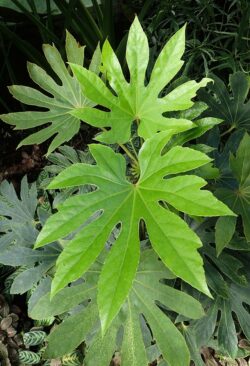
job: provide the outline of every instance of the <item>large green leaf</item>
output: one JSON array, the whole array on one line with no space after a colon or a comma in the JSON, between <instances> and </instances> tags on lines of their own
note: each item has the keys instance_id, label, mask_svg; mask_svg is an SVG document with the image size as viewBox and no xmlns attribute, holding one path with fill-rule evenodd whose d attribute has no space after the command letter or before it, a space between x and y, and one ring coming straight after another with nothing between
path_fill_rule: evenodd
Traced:
<instances>
[{"instance_id":1,"label":"large green leaf","mask_svg":"<svg viewBox=\"0 0 250 366\"><path fill-rule=\"evenodd\" d=\"M249 284L245 287L234 284L229 285L229 297L226 299L222 299L219 294L214 301L210 305L206 316L198 320L192 321L188 330L188 332L191 337L190 330L192 330L193 341L195 341L198 351L202 346L206 346L209 344L209 340L213 338L215 333L217 336L218 346L220 351L225 355L234 359L236 357L238 340L237 334L238 332L238 327L236 330L236 325L240 325L242 331L245 337L250 341L250 315L247 309L250 303L249 289L250 290ZM237 320L235 323L235 317L236 316ZM220 318L218 316L220 312Z\"/></svg>"},{"instance_id":2,"label":"large green leaf","mask_svg":"<svg viewBox=\"0 0 250 366\"><path fill-rule=\"evenodd\" d=\"M203 79L198 83L194 81L189 81L181 85L163 97L159 96L167 83L171 81L183 65L181 58L184 52L185 44L185 27L181 28L165 45L156 61L149 81L146 86L145 75L149 59L149 50L147 38L136 16L129 32L126 53L126 58L130 75L129 83L125 78L120 64L108 41L104 43L102 53L103 71L106 75L112 89L111 91L96 74L78 65L71 65L73 71L82 86L83 92L93 102L108 109L109 111L80 107L74 110L72 114L94 126L101 128L110 127L110 129L97 137L98 140L108 143L126 143L130 138L132 121L138 121L138 134L145 139L151 136L158 131L171 129L177 132L183 131L193 127L192 123L189 119L181 118L168 118L163 115L165 112L189 109L193 104L192 99L200 87L204 87L210 79Z\"/></svg>"},{"instance_id":3,"label":"large green leaf","mask_svg":"<svg viewBox=\"0 0 250 366\"><path fill-rule=\"evenodd\" d=\"M146 364L142 362L145 358L141 350L142 342L140 339L138 319L140 314L143 314L153 334L153 337L163 357L167 362L169 366L174 366L189 365L189 353L183 337L168 317L162 312L158 306L159 304L164 308L183 315L189 319L196 319L202 316L203 311L198 302L185 293L164 284L161 280L164 278L172 278L171 273L168 273L164 267L163 263L158 261L152 250L148 250L142 253L142 260L129 297L128 302L127 320L125 324L126 331L124 337L124 341L130 345L123 350L122 355L126 360L130 360L130 364L134 366L142 366ZM140 350L133 350L133 339L137 342Z\"/></svg>"},{"instance_id":4,"label":"large green leaf","mask_svg":"<svg viewBox=\"0 0 250 366\"><path fill-rule=\"evenodd\" d=\"M51 77L40 67L32 63L28 63L28 70L31 78L45 93L31 87L15 85L10 87L10 91L14 97L23 103L44 109L40 111L30 111L10 113L1 115L2 120L8 123L16 126L16 129L27 129L44 125L51 124L43 129L29 136L22 141L19 146L32 144L36 143L39 144L53 136L56 135L50 145L48 150L48 154L66 141L70 140L79 130L80 126L80 119L69 114L72 109L82 107L92 107L94 104L87 99L83 94L77 80L72 76L70 71L66 66L59 52L55 46L48 45L44 45L43 50L47 60L60 82L56 81ZM71 34L67 32L66 43L66 52L68 61L79 65L83 65L84 55L84 47L79 47L78 43ZM89 67L96 73L96 59L99 58L99 49L98 47L93 57L94 63Z\"/></svg>"},{"instance_id":5,"label":"large green leaf","mask_svg":"<svg viewBox=\"0 0 250 366\"><path fill-rule=\"evenodd\" d=\"M139 222L144 221L153 247L167 267L176 275L204 293L209 294L205 280L201 257L196 250L201 246L201 241L182 219L170 209L173 205L176 209L192 215L205 216L229 215L234 214L227 207L206 190L199 190L207 184L203 179L193 175L171 176L190 170L208 163L210 159L201 152L178 146L161 155L162 150L171 137L171 132L163 131L146 141L139 153L140 177L137 183L133 184L126 179L126 163L124 157L106 146L91 144L90 149L97 165L75 164L61 172L49 186L51 188L62 188L88 184L96 186L96 191L71 197L59 207L59 212L49 218L37 240L36 247L40 247L68 235L77 229L77 233L67 245L57 261L57 269L52 288L53 295L66 285L80 277L97 258L116 225L121 224L118 236L106 260L99 281L98 305L104 330L109 325L127 296L136 272L140 254L139 241ZM160 202L167 202L164 208Z\"/></svg>"},{"instance_id":6,"label":"large green leaf","mask_svg":"<svg viewBox=\"0 0 250 366\"><path fill-rule=\"evenodd\" d=\"M158 259L152 249L142 251L141 262L134 283L127 300L118 316L114 320L106 333L102 333L95 300L96 296L96 289L90 285L96 281L98 267L93 268L86 274L88 277L85 283L64 289L58 293L50 300L49 295L49 284L45 284L45 288L37 291L31 297L29 309L29 314L36 319L41 319L43 315L52 316L68 311L71 313L48 337L48 346L46 352L46 357L60 357L66 352L70 352L85 340L86 348L84 363L88 366L100 365L108 366L115 351L120 351L123 366L146 366L149 362L143 337L142 320L145 327L151 329L150 341L155 341L160 351L169 366L189 366L189 353L183 337L168 317L168 311L180 313L188 319L197 319L205 315L199 302L187 294L168 286L165 282L174 277ZM72 313L71 308L75 308L76 312ZM160 308L165 308L163 312ZM83 304L76 307L79 303Z\"/></svg>"},{"instance_id":7,"label":"large green leaf","mask_svg":"<svg viewBox=\"0 0 250 366\"><path fill-rule=\"evenodd\" d=\"M250 207L249 203L250 193L250 162L249 158L250 144L250 138L248 134L245 134L242 140L236 153L236 156L232 155L230 157L230 166L233 174L236 180L236 184L234 186L227 188L222 187L217 189L217 196L221 199L226 203L237 213L242 217L245 235L248 241L250 241Z\"/></svg>"},{"instance_id":8,"label":"large green leaf","mask_svg":"<svg viewBox=\"0 0 250 366\"><path fill-rule=\"evenodd\" d=\"M250 130L250 100L246 101L249 89L249 84L247 76L242 72L236 72L230 76L229 80L229 84L232 94L229 93L227 88L221 79L214 75L210 75L214 79L215 83L208 86L213 95L205 91L199 91L199 95L204 102L209 106L208 114L211 116L222 119L229 125L230 125L232 129L237 128L243 129Z\"/></svg>"}]
</instances>

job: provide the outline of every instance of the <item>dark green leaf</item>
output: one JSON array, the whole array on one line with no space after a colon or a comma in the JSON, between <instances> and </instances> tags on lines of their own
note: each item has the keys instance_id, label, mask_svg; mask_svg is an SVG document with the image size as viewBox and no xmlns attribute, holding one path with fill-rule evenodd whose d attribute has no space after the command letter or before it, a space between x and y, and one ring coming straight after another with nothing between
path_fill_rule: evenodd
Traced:
<instances>
[{"instance_id":1,"label":"dark green leaf","mask_svg":"<svg viewBox=\"0 0 250 366\"><path fill-rule=\"evenodd\" d=\"M215 80L214 84L209 84L209 88L217 97L213 97L210 93L204 91L200 91L199 94L202 99L209 107L208 112L210 116L222 119L227 124L231 126L231 128L242 128L248 130L250 129L250 100L245 102L249 89L249 85L247 77L245 73L241 72L236 72L230 76L229 81L230 86L232 94L229 93L225 85L222 80L213 74L211 77Z\"/></svg>"},{"instance_id":2,"label":"dark green leaf","mask_svg":"<svg viewBox=\"0 0 250 366\"><path fill-rule=\"evenodd\" d=\"M250 238L250 210L249 199L250 177L250 161L249 157L250 145L250 138L248 134L245 134L242 140L236 153L236 156L232 155L230 157L230 164L233 174L237 181L237 185L233 187L225 188L217 188L217 196L226 203L237 213L241 215L243 223L245 236L249 242Z\"/></svg>"},{"instance_id":3,"label":"dark green leaf","mask_svg":"<svg viewBox=\"0 0 250 366\"><path fill-rule=\"evenodd\" d=\"M216 251L218 256L222 251L229 243L232 238L235 231L236 223L236 217L221 217L217 220L215 228L215 235Z\"/></svg>"}]
</instances>

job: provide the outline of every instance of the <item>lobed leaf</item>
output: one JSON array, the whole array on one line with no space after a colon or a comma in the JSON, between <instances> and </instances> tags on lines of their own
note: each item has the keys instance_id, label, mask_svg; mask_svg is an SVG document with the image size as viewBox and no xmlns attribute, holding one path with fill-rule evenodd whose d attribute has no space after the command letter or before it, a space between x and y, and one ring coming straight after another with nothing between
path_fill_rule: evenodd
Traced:
<instances>
[{"instance_id":1,"label":"lobed leaf","mask_svg":"<svg viewBox=\"0 0 250 366\"><path fill-rule=\"evenodd\" d=\"M80 120L70 114L71 110L76 108L89 106L91 108L94 104L87 99L82 93L81 89L76 79L71 75L71 71L67 68L59 52L55 46L48 45L44 45L43 50L47 61L57 78L55 80L44 70L40 67L34 64L28 62L28 70L30 77L45 93L43 93L31 87L27 87L18 85L12 85L9 89L13 97L25 104L42 108L42 112L36 110L30 111L9 113L1 115L1 119L5 122L16 126L16 129L26 129L48 125L41 130L32 134L19 143L19 147L23 145L39 144L52 137L54 137L50 145L47 153L48 155L59 146L65 142L70 140L80 129ZM84 60L84 47L80 47L73 36L67 31L66 38L66 50L67 60L76 64L82 65ZM99 46L98 46L93 57L96 62L99 52ZM91 68L96 72L95 68Z\"/></svg>"},{"instance_id":2,"label":"lobed leaf","mask_svg":"<svg viewBox=\"0 0 250 366\"><path fill-rule=\"evenodd\" d=\"M138 156L141 171L141 175L137 183L133 184L126 180L126 164L123 156L114 152L111 148L101 145L90 145L90 150L97 165L91 165L82 163L75 164L61 172L49 186L49 188L62 188L90 184L98 187L94 192L70 197L59 208L59 212L50 217L38 237L36 247L40 247L65 236L77 230L76 234L63 251L57 261L57 269L52 288L53 296L66 285L82 276L96 259L100 253L114 228L120 223L119 235L107 257L101 273L98 285L98 304L103 330L106 331L127 297L135 275L139 260L139 222L144 221L153 247L166 266L176 275L201 291L209 295L205 279L202 260L197 250L202 244L198 237L179 216L168 208L169 204L178 210L203 216L234 215L231 211L210 193L199 189L206 183L203 179L190 175L182 177L172 177L172 175L199 167L211 161L204 153L187 148L175 147L162 156L162 150L172 135L169 131L163 131L145 142ZM162 200L167 203L164 209L161 204Z\"/></svg>"},{"instance_id":3,"label":"lobed leaf","mask_svg":"<svg viewBox=\"0 0 250 366\"><path fill-rule=\"evenodd\" d=\"M91 329L94 325L97 320L97 307L94 305L89 305L89 306L70 316L59 325L54 330L47 338L48 342L48 346L45 353L45 358L49 353L49 358L53 358L60 357L70 352L80 345L81 342L85 339L86 335ZM86 312L88 314L86 317ZM65 337L66 333L68 335Z\"/></svg>"},{"instance_id":4,"label":"lobed leaf","mask_svg":"<svg viewBox=\"0 0 250 366\"><path fill-rule=\"evenodd\" d=\"M71 64L71 68L82 87L84 95L96 104L105 107L108 111L79 107L70 113L96 127L103 128L110 127L108 131L103 132L95 139L109 144L116 143L125 143L130 139L131 131L131 125L135 120L138 124L138 134L146 140L157 132L170 129L176 133L195 127L189 118L171 118L164 116L164 112L184 110L190 108L193 104L192 100L195 96L198 89L205 86L211 79L204 78L198 83L194 81L189 81L178 87L164 97L160 97L162 90L173 78L180 69L183 63L181 59L185 46L185 25L167 42L156 61L150 79L146 86L145 77L149 59L149 48L146 36L136 16L129 31L126 52L126 56L130 77L129 83L125 78L120 64L108 41L103 44L102 55L103 70L107 76L111 89L94 73L81 66Z\"/></svg>"},{"instance_id":5,"label":"lobed leaf","mask_svg":"<svg viewBox=\"0 0 250 366\"><path fill-rule=\"evenodd\" d=\"M246 100L248 93L249 89L249 85L247 77L244 72L235 72L234 74L230 75L229 82L231 93L227 90L226 86L220 78L213 74L211 74L211 78L215 81L213 85L209 85L209 89L214 95L214 96L208 92L202 90L199 93L200 98L209 106L208 112L210 116L218 118L224 120L226 124L230 125L232 128L243 129L249 131L250 127L250 100Z\"/></svg>"},{"instance_id":6,"label":"lobed leaf","mask_svg":"<svg viewBox=\"0 0 250 366\"><path fill-rule=\"evenodd\" d=\"M39 290L40 295L45 290L46 294L40 296L32 295L36 300L32 299L33 307L30 314L41 319L43 307L45 315L55 315L66 309L72 314L53 330L48 339L48 346L45 353L46 357L53 358L59 357L68 352L72 352L74 348L84 341L86 346L84 363L88 366L99 364L104 366L108 366L115 351L120 351L122 366L144 366L150 362L146 349L145 340L143 336L142 322L144 322L150 337L150 342L155 341L164 359L171 366L189 366L189 353L183 336L168 317L168 310L177 311L189 318L198 318L204 315L203 310L199 302L190 296L165 284L167 278L173 278L173 276L150 248L142 252L141 260L134 283L126 302L117 316L113 321L106 333L102 332L96 305L96 289L88 293L82 290L89 287L92 282L96 282L96 274L90 272L86 274L87 278L86 283L61 290L52 300L48 299L49 293L48 288ZM81 303L72 313L69 308L71 293L73 297L72 308ZM177 346L179 351L178 357L175 356ZM56 304L60 310L56 311ZM44 302L47 296L48 303ZM86 308L87 298L89 303ZM66 342L62 340L66 337ZM160 309L164 308L164 312Z\"/></svg>"},{"instance_id":7,"label":"lobed leaf","mask_svg":"<svg viewBox=\"0 0 250 366\"><path fill-rule=\"evenodd\" d=\"M231 155L230 158L230 165L233 174L236 179L236 185L232 187L218 188L216 192L217 196L223 201L237 213L241 216L243 223L244 233L248 241L250 240L250 208L249 204L250 180L250 164L249 160L250 138L247 132L242 139L239 146L235 156Z\"/></svg>"}]
</instances>

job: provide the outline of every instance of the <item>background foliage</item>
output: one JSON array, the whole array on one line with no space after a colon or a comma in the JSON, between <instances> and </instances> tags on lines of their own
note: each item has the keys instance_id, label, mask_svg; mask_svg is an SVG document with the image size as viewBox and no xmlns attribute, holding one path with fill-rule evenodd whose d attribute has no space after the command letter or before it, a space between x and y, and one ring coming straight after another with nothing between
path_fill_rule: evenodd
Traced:
<instances>
[{"instance_id":1,"label":"background foliage","mask_svg":"<svg viewBox=\"0 0 250 366\"><path fill-rule=\"evenodd\" d=\"M86 46L84 65L91 68L91 60L98 43L102 46L107 38L116 52L125 76L129 71L125 61L125 47L130 24L137 13L149 40L150 49L146 80L150 77L157 56L168 39L187 22L186 51L184 55L185 67L162 92L169 95L177 87L193 78L209 77L215 81L199 91L194 107L181 111L168 111L164 117L171 119L179 118L191 120L196 124L195 133L185 132L171 139L168 149L178 145L206 154L214 161L200 167L195 167L192 173L208 182L206 188L237 213L237 217L199 218L193 213L182 217L204 244L200 252L203 259L207 284L214 298L208 298L169 272L151 251L148 237L140 237L142 259L127 300L103 338L100 324L97 320L97 295L96 284L105 262L105 249L111 248L119 233L119 227L108 239L97 261L74 286L66 287L51 300L49 294L51 283L54 277L56 260L72 237L60 238L43 248L32 249L38 234L46 221L68 197L92 192L91 186L76 185L65 189L44 190L55 175L79 162L93 164L94 160L86 147L97 130L82 124L69 146L65 145L48 155L47 159L41 157L48 149L48 143L30 148L24 147L7 161L11 141L11 149L27 136L25 131L14 132L7 124L0 122L2 156L0 180L0 235L1 288L5 312L0 314L5 339L1 341L0 354L7 364L9 358L16 354L13 350L19 349L22 364L65 365L109 365L111 358L114 365L119 365L121 356L125 365L167 365L163 358L168 360L169 365L184 365L190 352L192 362L197 366L212 365L247 365L250 352L249 242L250 238L250 216L249 193L250 171L249 155L250 151L249 124L250 107L249 92L250 37L249 33L250 7L248 0L225 1L221 3L213 0L193 1L118 1L73 1L57 0L44 2L13 0L0 2L0 52L3 60L0 72L2 83L0 100L3 113L19 111L27 112L25 105L11 99L4 85L23 83L35 87L29 80L25 64L27 60L38 65L37 76L43 69L48 75L49 84L53 80L60 85L58 70L51 69L41 50L41 43L55 44L47 47L65 61L78 62L70 57L70 49L64 46L65 28L71 32L71 44L78 47L73 37ZM138 151L140 140L135 138L133 144L126 144L126 164L128 176L136 178L137 167L131 163L130 155ZM28 314L34 323L24 326L22 314L19 321L8 309L8 303L21 305L21 314L25 313L24 296L28 305ZM60 129L62 138L52 145L50 152L73 136L76 131L70 130L68 136ZM27 101L19 86L12 91L21 102ZM62 73L66 70L66 83L73 76L60 60ZM116 143L111 146L117 153L124 151ZM21 341L13 337L13 329L20 333ZM94 62L98 75L98 50ZM44 100L48 100L48 84L45 88ZM35 138L30 144L43 142ZM49 335L46 351L44 340ZM79 48L79 59L83 54L83 49ZM65 343L65 334L71 335ZM35 96L33 90L28 98ZM110 52L106 42L106 53ZM38 94L42 85L38 83ZM52 125L43 124L48 129Z\"/></svg>"}]
</instances>

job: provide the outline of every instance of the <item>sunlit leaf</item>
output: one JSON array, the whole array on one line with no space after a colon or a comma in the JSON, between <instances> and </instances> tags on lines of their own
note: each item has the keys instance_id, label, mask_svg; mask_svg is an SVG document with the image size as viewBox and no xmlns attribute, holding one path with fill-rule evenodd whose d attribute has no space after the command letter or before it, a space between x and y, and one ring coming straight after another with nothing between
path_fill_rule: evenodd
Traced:
<instances>
[{"instance_id":1,"label":"sunlit leaf","mask_svg":"<svg viewBox=\"0 0 250 366\"><path fill-rule=\"evenodd\" d=\"M130 75L129 83L125 78L120 64L108 41L105 42L102 51L103 71L106 75L112 89L111 91L96 74L78 65L71 65L73 72L81 85L84 94L95 103L108 109L108 111L86 108L75 109L72 114L94 126L102 128L111 127L108 131L102 133L96 138L100 141L107 143L123 143L129 140L131 133L131 126L134 120L138 123L138 134L145 139L150 138L155 132L170 129L176 132L184 131L194 127L191 121L186 118L170 118L163 116L165 112L189 109L193 104L192 98L194 98L198 89L205 86L211 79L204 78L198 83L192 80L182 84L165 96L160 97L160 93L179 71L183 64L181 58L184 52L185 44L185 26L175 33L163 48L155 63L149 82L146 82L145 77L149 59L149 49L147 37L142 28L137 17L136 17L129 31L126 53L126 58Z\"/></svg>"},{"instance_id":2,"label":"sunlit leaf","mask_svg":"<svg viewBox=\"0 0 250 366\"><path fill-rule=\"evenodd\" d=\"M51 188L63 188L78 185L91 184L99 188L95 191L87 194L72 196L60 206L58 213L49 218L45 226L39 235L36 247L40 247L60 238L64 237L73 231L79 229L77 233L58 258L56 275L53 281L52 291L53 295L66 285L80 277L87 270L100 253L114 228L121 222L120 233L105 262L99 281L98 303L103 329L107 328L125 300L133 281L139 261L140 252L139 243L139 221L144 221L153 247L161 259L173 273L204 293L209 294L205 280L201 257L196 250L201 246L201 241L182 219L175 213L159 203L163 201L181 211L192 215L203 216L232 215L231 211L208 191L200 189L207 184L203 179L193 175L172 176L201 166L211 161L206 155L198 151L177 146L161 156L162 150L171 136L170 132L164 131L147 140L140 151L139 156L139 162L141 174L137 183L133 184L126 179L126 164L123 156L114 152L110 147L99 145L90 145L90 150L97 165L75 164L61 172L49 186ZM84 228L80 226L85 223Z\"/></svg>"}]
</instances>

